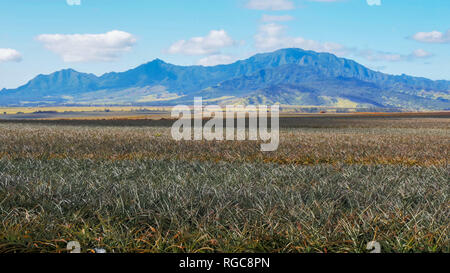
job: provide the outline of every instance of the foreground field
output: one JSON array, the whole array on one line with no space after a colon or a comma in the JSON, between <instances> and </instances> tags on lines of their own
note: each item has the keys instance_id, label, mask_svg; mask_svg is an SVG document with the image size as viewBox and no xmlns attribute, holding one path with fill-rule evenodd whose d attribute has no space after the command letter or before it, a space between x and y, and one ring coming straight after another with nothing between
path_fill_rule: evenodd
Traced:
<instances>
[{"instance_id":1,"label":"foreground field","mask_svg":"<svg viewBox=\"0 0 450 273\"><path fill-rule=\"evenodd\" d=\"M100 246L111 252L364 252L367 241L378 240L385 252L449 252L450 172L448 161L450 118L440 117L333 117L287 118L281 120L281 143L278 151L264 154L259 151L259 144L254 142L175 142L170 137L170 121L119 121L0 121L0 252L64 252L67 241L78 240L86 251Z\"/></svg>"}]
</instances>

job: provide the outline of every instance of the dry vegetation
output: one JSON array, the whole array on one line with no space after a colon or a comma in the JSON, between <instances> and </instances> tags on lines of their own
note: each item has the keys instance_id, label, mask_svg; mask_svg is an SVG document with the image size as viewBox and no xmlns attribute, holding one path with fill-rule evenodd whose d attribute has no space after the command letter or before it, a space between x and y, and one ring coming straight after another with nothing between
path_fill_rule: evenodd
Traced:
<instances>
[{"instance_id":1,"label":"dry vegetation","mask_svg":"<svg viewBox=\"0 0 450 273\"><path fill-rule=\"evenodd\" d=\"M0 252L63 252L67 241L79 240L85 251L100 246L115 252L363 252L367 241L379 240L385 252L450 252L449 229L449 179L450 117L443 115L422 117L334 117L285 118L281 120L281 141L279 151L261 154L259 143L245 141L205 142L175 142L170 138L170 120L120 120L0 121Z\"/></svg>"},{"instance_id":2,"label":"dry vegetation","mask_svg":"<svg viewBox=\"0 0 450 273\"><path fill-rule=\"evenodd\" d=\"M159 110L170 111L170 107L143 107L121 106L100 106L96 107L86 106L75 106L71 107L59 106L53 107L0 107L0 113L2 114L6 113L7 114L11 114L22 113L26 114L38 112L55 112L59 113L70 112L98 112L96 111L102 112L106 111L121 112L126 112L143 110L143 109L151 111Z\"/></svg>"}]
</instances>

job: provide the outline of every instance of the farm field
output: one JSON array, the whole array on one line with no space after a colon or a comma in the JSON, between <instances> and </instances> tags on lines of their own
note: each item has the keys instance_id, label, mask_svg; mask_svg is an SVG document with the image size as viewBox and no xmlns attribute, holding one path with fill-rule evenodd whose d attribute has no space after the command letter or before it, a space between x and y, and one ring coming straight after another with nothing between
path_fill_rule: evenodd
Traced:
<instances>
[{"instance_id":1,"label":"farm field","mask_svg":"<svg viewBox=\"0 0 450 273\"><path fill-rule=\"evenodd\" d=\"M111 252L365 252L366 243L373 240L380 242L383 252L450 252L450 170L449 166L450 136L450 113L429 113L425 114L372 114L287 116L280 118L280 146L276 152L261 153L259 142L249 141L173 141L169 130L173 121L168 119L68 119L0 120L0 252L65 252L67 241L80 241L84 253L96 248L103 248Z\"/></svg>"}]
</instances>

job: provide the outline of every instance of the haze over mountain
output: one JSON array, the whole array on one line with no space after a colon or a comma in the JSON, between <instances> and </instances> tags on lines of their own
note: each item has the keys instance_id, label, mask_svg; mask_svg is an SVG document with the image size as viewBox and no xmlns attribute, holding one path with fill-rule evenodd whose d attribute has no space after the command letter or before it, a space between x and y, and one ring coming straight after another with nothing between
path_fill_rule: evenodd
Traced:
<instances>
[{"instance_id":1,"label":"haze over mountain","mask_svg":"<svg viewBox=\"0 0 450 273\"><path fill-rule=\"evenodd\" d=\"M258 54L248 59L229 64L210 67L198 66L179 66L166 63L158 59L122 73L108 73L98 77L92 74L81 73L71 69L62 70L49 75L40 75L17 89L3 89L0 93L0 106L44 106L67 105L160 105L169 106L179 104L191 104L194 96L203 96L204 103L215 104L273 104L313 106L356 107L375 107L413 109L446 110L450 109L450 81L433 81L429 79L404 75L394 76L371 70L349 59L339 58L332 54L292 48L263 54Z\"/></svg>"}]
</instances>

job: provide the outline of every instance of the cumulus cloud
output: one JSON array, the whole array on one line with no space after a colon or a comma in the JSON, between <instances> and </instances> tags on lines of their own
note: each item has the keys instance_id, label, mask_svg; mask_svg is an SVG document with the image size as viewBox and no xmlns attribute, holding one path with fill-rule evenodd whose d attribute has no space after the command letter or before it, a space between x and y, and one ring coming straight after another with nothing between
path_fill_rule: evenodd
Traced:
<instances>
[{"instance_id":1,"label":"cumulus cloud","mask_svg":"<svg viewBox=\"0 0 450 273\"><path fill-rule=\"evenodd\" d=\"M280 16L274 15L263 15L261 20L263 21L261 22L279 22L290 21L294 19L295 18L289 15L278 15Z\"/></svg>"},{"instance_id":2,"label":"cumulus cloud","mask_svg":"<svg viewBox=\"0 0 450 273\"><path fill-rule=\"evenodd\" d=\"M428 58L434 55L422 49L418 49L409 54L401 54L388 52L369 50L360 50L356 52L357 56L363 57L368 60L374 62L383 61L390 62L413 61L419 59L423 59Z\"/></svg>"},{"instance_id":3,"label":"cumulus cloud","mask_svg":"<svg viewBox=\"0 0 450 273\"><path fill-rule=\"evenodd\" d=\"M247 4L247 8L251 9L260 10L291 10L295 8L295 7L294 3L290 0L250 0Z\"/></svg>"},{"instance_id":4,"label":"cumulus cloud","mask_svg":"<svg viewBox=\"0 0 450 273\"><path fill-rule=\"evenodd\" d=\"M71 6L77 5L77 6L81 5L81 0L66 0L66 3Z\"/></svg>"},{"instance_id":5,"label":"cumulus cloud","mask_svg":"<svg viewBox=\"0 0 450 273\"><path fill-rule=\"evenodd\" d=\"M16 50L8 48L0 48L0 63L3 62L20 62L22 59L22 55Z\"/></svg>"},{"instance_id":6,"label":"cumulus cloud","mask_svg":"<svg viewBox=\"0 0 450 273\"><path fill-rule=\"evenodd\" d=\"M412 38L413 39L419 42L428 43L450 43L450 28L446 33L438 32L440 31L423 32L419 32L413 35Z\"/></svg>"},{"instance_id":7,"label":"cumulus cloud","mask_svg":"<svg viewBox=\"0 0 450 273\"><path fill-rule=\"evenodd\" d=\"M123 31L114 30L103 34L73 34L69 35L63 34L43 34L38 36L37 40L43 43L46 48L62 57L65 62L78 62L101 61L113 61L119 58L122 53L129 51L136 42L136 38L131 34Z\"/></svg>"},{"instance_id":8,"label":"cumulus cloud","mask_svg":"<svg viewBox=\"0 0 450 273\"><path fill-rule=\"evenodd\" d=\"M426 51L422 49L418 49L416 50L412 53L412 57L413 56L417 58L427 58L432 56L432 54L431 53Z\"/></svg>"},{"instance_id":9,"label":"cumulus cloud","mask_svg":"<svg viewBox=\"0 0 450 273\"><path fill-rule=\"evenodd\" d=\"M343 1L341 0L310 0L308 1L315 2L334 2Z\"/></svg>"},{"instance_id":10,"label":"cumulus cloud","mask_svg":"<svg viewBox=\"0 0 450 273\"><path fill-rule=\"evenodd\" d=\"M222 48L228 47L234 45L235 41L227 34L225 30L211 30L209 34L203 37L194 37L188 40L181 40L176 42L169 47L168 53L172 54L195 55L203 55L218 54Z\"/></svg>"},{"instance_id":11,"label":"cumulus cloud","mask_svg":"<svg viewBox=\"0 0 450 273\"><path fill-rule=\"evenodd\" d=\"M348 50L342 45L337 43L329 42L321 42L313 40L309 40L302 37L291 37L286 35L286 27L282 25L274 23L269 23L261 25L259 30L255 37L255 47L260 50L266 51L270 51L279 49L283 48L296 47L301 48L307 50L311 50L319 52L328 52L333 53L338 55L342 55Z\"/></svg>"},{"instance_id":12,"label":"cumulus cloud","mask_svg":"<svg viewBox=\"0 0 450 273\"><path fill-rule=\"evenodd\" d=\"M381 4L381 0L367 0L367 4L370 6L381 6L382 2Z\"/></svg>"},{"instance_id":13,"label":"cumulus cloud","mask_svg":"<svg viewBox=\"0 0 450 273\"><path fill-rule=\"evenodd\" d=\"M377 51L369 49L367 50L360 50L356 52L355 51L355 55L362 57L370 61L375 62L381 61L396 62L401 61L405 59L406 55L399 54L395 53L381 51Z\"/></svg>"},{"instance_id":14,"label":"cumulus cloud","mask_svg":"<svg viewBox=\"0 0 450 273\"><path fill-rule=\"evenodd\" d=\"M292 47L319 52L328 52L343 57L360 57L372 62L391 62L412 61L432 57L432 54L422 49L418 49L408 54L404 54L380 51L369 49L362 49L347 47L341 44L333 42L322 42L308 39L301 37L291 37L286 34L286 26L275 23L268 23L260 26L258 33L254 36L255 42L255 46L258 50L263 52L272 51L283 48L288 48Z\"/></svg>"},{"instance_id":15,"label":"cumulus cloud","mask_svg":"<svg viewBox=\"0 0 450 273\"><path fill-rule=\"evenodd\" d=\"M223 64L229 64L234 62L235 60L236 59L231 56L227 55L218 54L216 55L211 55L203 58L198 61L198 65L207 66L213 66Z\"/></svg>"}]
</instances>

